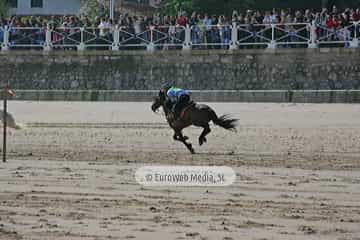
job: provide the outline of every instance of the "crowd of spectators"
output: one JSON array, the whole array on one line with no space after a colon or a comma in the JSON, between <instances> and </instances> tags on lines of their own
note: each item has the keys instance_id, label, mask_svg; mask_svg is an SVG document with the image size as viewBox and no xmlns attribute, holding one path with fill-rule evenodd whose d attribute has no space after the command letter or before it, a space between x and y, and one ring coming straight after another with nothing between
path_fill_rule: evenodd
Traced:
<instances>
[{"instance_id":1,"label":"crowd of spectators","mask_svg":"<svg viewBox=\"0 0 360 240\"><path fill-rule=\"evenodd\" d=\"M275 38L289 43L294 42L307 42L311 33L308 23L314 26L317 40L334 41L345 41L344 47L348 47L348 41L360 30L351 23L360 21L360 9L346 9L341 11L335 7L328 9L324 8L320 11L310 9L293 11L284 9L261 12L257 10L248 10L244 12L234 11L231 16L196 13L189 15L184 12L176 16L162 16L158 14L151 16L131 16L123 13L113 20L106 17L98 17L89 20L86 16L81 17L75 16L12 16L8 18L0 17L0 41L3 41L4 29L9 29L10 37L10 44L21 44L40 45L44 43L46 30L51 30L51 41L55 44L77 44L82 39L89 44L110 44L113 40L114 27L120 29L119 43L131 45L146 44L152 41L163 47L181 45L185 37L185 26L191 26L191 42L194 48L210 47L221 48L228 48L231 41L232 26L236 24L239 30L238 35L239 42L243 41L264 44L270 41L272 37L271 24L276 24ZM86 29L81 35L80 28ZM154 29L151 35L149 29Z\"/></svg>"}]
</instances>

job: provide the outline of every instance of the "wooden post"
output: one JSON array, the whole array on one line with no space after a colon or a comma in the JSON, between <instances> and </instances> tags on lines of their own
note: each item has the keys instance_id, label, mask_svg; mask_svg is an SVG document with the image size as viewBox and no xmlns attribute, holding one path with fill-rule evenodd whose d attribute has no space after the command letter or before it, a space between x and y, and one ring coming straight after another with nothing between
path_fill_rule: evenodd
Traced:
<instances>
[{"instance_id":1,"label":"wooden post","mask_svg":"<svg viewBox=\"0 0 360 240\"><path fill-rule=\"evenodd\" d=\"M3 162L6 162L6 152L7 134L7 101L8 93L5 86L3 93L3 99L4 97L3 104Z\"/></svg>"}]
</instances>

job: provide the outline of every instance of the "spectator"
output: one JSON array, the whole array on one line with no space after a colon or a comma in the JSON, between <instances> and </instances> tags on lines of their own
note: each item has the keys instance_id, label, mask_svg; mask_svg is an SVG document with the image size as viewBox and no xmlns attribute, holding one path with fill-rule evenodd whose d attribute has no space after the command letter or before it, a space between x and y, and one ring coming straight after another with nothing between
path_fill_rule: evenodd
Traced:
<instances>
[{"instance_id":1,"label":"spectator","mask_svg":"<svg viewBox=\"0 0 360 240\"><path fill-rule=\"evenodd\" d=\"M238 24L239 24L239 15L237 11L233 11L232 16L232 23L235 24L233 23Z\"/></svg>"},{"instance_id":2,"label":"spectator","mask_svg":"<svg viewBox=\"0 0 360 240\"><path fill-rule=\"evenodd\" d=\"M205 43L211 43L212 27L212 19L208 17L208 14L205 14L204 16L203 23L205 30L206 34L205 32Z\"/></svg>"},{"instance_id":3,"label":"spectator","mask_svg":"<svg viewBox=\"0 0 360 240\"><path fill-rule=\"evenodd\" d=\"M206 43L206 32L205 23L204 19L205 19L203 15L199 14L198 17L199 36L199 44L202 43Z\"/></svg>"},{"instance_id":4,"label":"spectator","mask_svg":"<svg viewBox=\"0 0 360 240\"><path fill-rule=\"evenodd\" d=\"M352 17L352 21L356 22L360 21L360 9L358 8L353 12Z\"/></svg>"},{"instance_id":5,"label":"spectator","mask_svg":"<svg viewBox=\"0 0 360 240\"><path fill-rule=\"evenodd\" d=\"M260 11L256 11L254 16L255 16L257 24L258 23L262 23L263 19L262 13Z\"/></svg>"},{"instance_id":6,"label":"spectator","mask_svg":"<svg viewBox=\"0 0 360 240\"><path fill-rule=\"evenodd\" d=\"M244 14L242 13L241 12L238 16L238 23L239 25L244 24Z\"/></svg>"},{"instance_id":7,"label":"spectator","mask_svg":"<svg viewBox=\"0 0 360 240\"><path fill-rule=\"evenodd\" d=\"M186 13L184 12L182 13L181 13L176 22L177 25L184 27L186 27L187 22Z\"/></svg>"},{"instance_id":8,"label":"spectator","mask_svg":"<svg viewBox=\"0 0 360 240\"><path fill-rule=\"evenodd\" d=\"M305 19L301 11L296 11L295 16L294 22L297 23L304 23L305 21Z\"/></svg>"},{"instance_id":9,"label":"spectator","mask_svg":"<svg viewBox=\"0 0 360 240\"><path fill-rule=\"evenodd\" d=\"M4 37L4 33L5 21L1 16L0 19L0 43L3 42Z\"/></svg>"},{"instance_id":10,"label":"spectator","mask_svg":"<svg viewBox=\"0 0 360 240\"><path fill-rule=\"evenodd\" d=\"M306 24L314 24L316 39L321 43L327 41L343 41L347 48L353 36L360 36L359 25L352 26L353 22L360 22L360 9L346 9L341 11L334 5L329 11L325 8L317 12L311 9L299 10L294 11L282 9L273 9L264 13L258 10L249 9L244 12L234 10L229 17L222 15L218 16L214 15L210 17L207 13L201 14L193 12L189 19L183 11L177 16L162 16L158 13L151 16L131 16L125 13L121 14L114 22L104 15L93 19L88 19L85 15L80 18L73 16L61 16L40 17L32 16L26 17L12 16L6 19L0 17L0 39L4 38L4 26L9 25L10 44L43 44L46 30L51 30L51 37L53 42L58 43L77 45L82 39L86 42L96 37L96 43L102 43L104 39L111 43L115 26L119 28L120 42L124 44L148 44L152 39L155 44L182 44L185 38L185 29L188 24L191 28L190 40L193 46L198 46L210 44L227 48L231 39L231 24L237 24L239 29L238 38L249 43L253 42L264 45L272 39L272 28L269 24L276 24L274 39L291 43L302 41L306 43L310 36L310 28ZM87 34L80 34L80 27L84 27Z\"/></svg>"},{"instance_id":11,"label":"spectator","mask_svg":"<svg viewBox=\"0 0 360 240\"><path fill-rule=\"evenodd\" d=\"M269 11L267 11L266 10L265 15L262 22L264 24L271 24L272 23L272 19Z\"/></svg>"},{"instance_id":12,"label":"spectator","mask_svg":"<svg viewBox=\"0 0 360 240\"><path fill-rule=\"evenodd\" d=\"M196 12L194 12L191 17L189 21L189 24L191 28L191 40L192 44L196 46L197 48L200 43L200 31L201 31L199 23L199 19L200 19L199 15L196 14Z\"/></svg>"},{"instance_id":13,"label":"spectator","mask_svg":"<svg viewBox=\"0 0 360 240\"><path fill-rule=\"evenodd\" d=\"M271 23L275 23L274 24L281 22L279 20L279 16L276 10L277 9L273 9L273 10L270 17L271 21Z\"/></svg>"},{"instance_id":14,"label":"spectator","mask_svg":"<svg viewBox=\"0 0 360 240\"><path fill-rule=\"evenodd\" d=\"M221 48L224 49L228 48L229 45L231 41L231 29L230 22L226 19L227 18L223 15L219 17L218 28L220 31L219 30L221 44Z\"/></svg>"},{"instance_id":15,"label":"spectator","mask_svg":"<svg viewBox=\"0 0 360 240\"><path fill-rule=\"evenodd\" d=\"M283 21L285 25L285 30L288 34L287 35L287 42L291 43L296 41L296 29L294 25L290 25L295 22L291 14L287 14L284 19ZM288 48L291 45L287 45Z\"/></svg>"},{"instance_id":16,"label":"spectator","mask_svg":"<svg viewBox=\"0 0 360 240\"><path fill-rule=\"evenodd\" d=\"M338 39L338 34L337 30L340 25L339 19L338 18L336 14L332 14L334 15L329 16L326 22L326 26L328 31L328 41L337 41Z\"/></svg>"},{"instance_id":17,"label":"spectator","mask_svg":"<svg viewBox=\"0 0 360 240\"><path fill-rule=\"evenodd\" d=\"M311 22L313 18L313 13L309 10L311 9L306 9L305 12L303 20L304 23L311 23Z\"/></svg>"},{"instance_id":18,"label":"spectator","mask_svg":"<svg viewBox=\"0 0 360 240\"><path fill-rule=\"evenodd\" d=\"M135 35L138 36L142 33L143 29L142 28L142 20L140 16L139 18L135 16L133 19L134 19L133 28L134 26Z\"/></svg>"},{"instance_id":19,"label":"spectator","mask_svg":"<svg viewBox=\"0 0 360 240\"><path fill-rule=\"evenodd\" d=\"M173 18L171 21L170 19L170 24L168 32L170 39L170 44L174 44L175 43L176 35L176 22Z\"/></svg>"},{"instance_id":20,"label":"spectator","mask_svg":"<svg viewBox=\"0 0 360 240\"><path fill-rule=\"evenodd\" d=\"M109 30L111 27L111 26L108 19L102 18L99 25L98 24L99 31L100 29L99 36L102 38L106 38L108 36Z\"/></svg>"}]
</instances>

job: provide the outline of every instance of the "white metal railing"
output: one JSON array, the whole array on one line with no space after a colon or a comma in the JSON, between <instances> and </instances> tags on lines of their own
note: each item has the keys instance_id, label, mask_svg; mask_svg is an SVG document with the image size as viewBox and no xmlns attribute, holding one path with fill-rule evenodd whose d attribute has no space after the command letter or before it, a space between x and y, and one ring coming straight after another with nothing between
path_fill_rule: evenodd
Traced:
<instances>
[{"instance_id":1,"label":"white metal railing","mask_svg":"<svg viewBox=\"0 0 360 240\"><path fill-rule=\"evenodd\" d=\"M0 42L2 51L13 49L31 48L48 50L57 49L76 49L81 51L87 49L106 49L110 50L129 49L146 49L150 51L164 49L201 49L205 48L234 49L261 46L268 48L286 47L290 46L315 48L321 46L330 46L359 47L358 41L360 29L360 22L354 22L348 26L335 28L331 28L313 23L266 24L231 25L227 24L223 25L211 25L177 26L150 26L142 30L131 27L97 28L86 27L49 29L45 27L41 28L19 27L0 27Z\"/></svg>"},{"instance_id":2,"label":"white metal railing","mask_svg":"<svg viewBox=\"0 0 360 240\"><path fill-rule=\"evenodd\" d=\"M45 42L45 38L46 30L45 28L38 28L22 27L18 27L16 28L5 28L5 32L3 42L4 42L4 46L5 50L6 48L15 46L18 48L28 47L37 48L42 48Z\"/></svg>"},{"instance_id":3,"label":"white metal railing","mask_svg":"<svg viewBox=\"0 0 360 240\"><path fill-rule=\"evenodd\" d=\"M302 44L307 45L312 42L311 41L311 24L301 23L292 23L294 24L275 25L274 28L274 42L278 45L300 45Z\"/></svg>"},{"instance_id":4,"label":"white metal railing","mask_svg":"<svg viewBox=\"0 0 360 240\"><path fill-rule=\"evenodd\" d=\"M70 48L72 47L77 48L77 47L80 49L82 45L82 41L83 35L81 30L84 30L80 28L58 28L56 29L52 29L47 31L46 38L46 45L47 49L56 48Z\"/></svg>"},{"instance_id":5,"label":"white metal railing","mask_svg":"<svg viewBox=\"0 0 360 240\"><path fill-rule=\"evenodd\" d=\"M238 25L238 33L237 46L262 45L266 47L273 48L279 46L302 45L309 45L311 42L311 25L306 23L293 23L289 24L264 24L242 25Z\"/></svg>"},{"instance_id":6,"label":"white metal railing","mask_svg":"<svg viewBox=\"0 0 360 240\"><path fill-rule=\"evenodd\" d=\"M182 26L159 26L151 28L151 33L152 39L150 39L156 48L157 47L166 49L171 48L181 47L184 45L186 32L186 28Z\"/></svg>"},{"instance_id":7,"label":"white metal railing","mask_svg":"<svg viewBox=\"0 0 360 240\"><path fill-rule=\"evenodd\" d=\"M122 27L119 30L119 36L118 47L145 47L149 50L153 50L159 48L167 49L172 48L181 47L184 45L185 37L185 27L177 26L150 26L150 27L140 32L136 33L134 29L130 28Z\"/></svg>"},{"instance_id":8,"label":"white metal railing","mask_svg":"<svg viewBox=\"0 0 360 240\"><path fill-rule=\"evenodd\" d=\"M84 28L60 28L49 30L47 36L46 40L47 46L46 44L47 49L56 48L76 48L79 50L83 50L87 48L101 47L110 49L113 45L114 42L113 29L107 28L97 28L88 27Z\"/></svg>"},{"instance_id":9,"label":"white metal railing","mask_svg":"<svg viewBox=\"0 0 360 240\"><path fill-rule=\"evenodd\" d=\"M332 44L330 45L339 44L344 44L345 47L358 47L358 41L359 29L360 25L359 22L355 22L351 24L351 25L340 28L326 28L325 26L319 25L316 26L316 40L319 45L327 45Z\"/></svg>"},{"instance_id":10,"label":"white metal railing","mask_svg":"<svg viewBox=\"0 0 360 240\"><path fill-rule=\"evenodd\" d=\"M236 45L240 46L244 46L253 45L253 46L260 45L268 45L271 43L272 39L272 30L271 25L255 24L243 24L237 26L237 38Z\"/></svg>"},{"instance_id":11,"label":"white metal railing","mask_svg":"<svg viewBox=\"0 0 360 240\"><path fill-rule=\"evenodd\" d=\"M202 26L195 25L190 27L190 45L194 48L212 47L213 48L229 48L232 42L232 36L233 26L228 24L223 25L200 25Z\"/></svg>"}]
</instances>

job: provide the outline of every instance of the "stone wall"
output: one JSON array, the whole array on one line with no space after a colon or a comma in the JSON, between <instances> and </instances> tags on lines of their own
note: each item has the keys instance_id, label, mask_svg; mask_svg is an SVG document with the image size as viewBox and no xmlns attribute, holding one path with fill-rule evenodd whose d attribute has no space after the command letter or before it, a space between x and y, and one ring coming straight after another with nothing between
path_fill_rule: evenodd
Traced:
<instances>
[{"instance_id":1,"label":"stone wall","mask_svg":"<svg viewBox=\"0 0 360 240\"><path fill-rule=\"evenodd\" d=\"M205 90L298 90L309 89L313 90L342 89L360 89L360 49L302 49L246 50L242 49L234 51L208 50L200 51L157 51L152 53L141 51L121 51L117 52L89 51L82 52L70 51L54 51L50 52L34 51L19 51L0 52L0 77L2 83L9 81L13 89L33 89L90 90L151 90L158 89L161 84L167 81L188 89Z\"/></svg>"}]
</instances>

